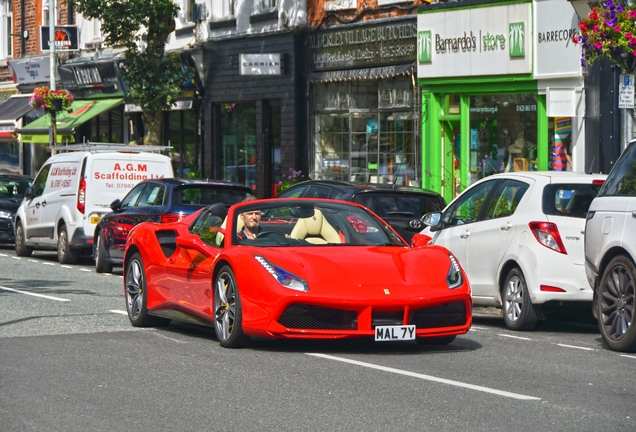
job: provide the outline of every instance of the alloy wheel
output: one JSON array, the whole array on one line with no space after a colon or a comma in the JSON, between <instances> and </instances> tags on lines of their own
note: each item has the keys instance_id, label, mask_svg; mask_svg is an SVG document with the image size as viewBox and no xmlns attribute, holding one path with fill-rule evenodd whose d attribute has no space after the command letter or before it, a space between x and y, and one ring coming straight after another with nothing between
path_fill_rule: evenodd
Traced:
<instances>
[{"instance_id":1,"label":"alloy wheel","mask_svg":"<svg viewBox=\"0 0 636 432\"><path fill-rule=\"evenodd\" d=\"M141 269L141 265L139 261L135 259L133 259L128 267L128 270L126 276L126 296L128 313L131 319L132 320L136 320L139 316L141 312L143 304L144 275Z\"/></svg>"},{"instance_id":2,"label":"alloy wheel","mask_svg":"<svg viewBox=\"0 0 636 432\"><path fill-rule=\"evenodd\" d=\"M215 324L218 333L224 341L230 338L234 324L235 316L235 285L233 277L229 273L225 272L218 277L216 286L217 294L214 298Z\"/></svg>"},{"instance_id":3,"label":"alloy wheel","mask_svg":"<svg viewBox=\"0 0 636 432\"><path fill-rule=\"evenodd\" d=\"M519 277L515 275L516 276L511 277L505 289L504 296L504 312L510 321L517 321L521 314L523 303L523 288L522 283Z\"/></svg>"},{"instance_id":4,"label":"alloy wheel","mask_svg":"<svg viewBox=\"0 0 636 432\"><path fill-rule=\"evenodd\" d=\"M633 277L625 266L618 264L611 269L609 274L605 279L605 284L601 289L601 296L599 299L601 316L599 320L603 329L603 333L613 341L619 341L624 338L633 322L634 318L635 296L636 287Z\"/></svg>"},{"instance_id":5,"label":"alloy wheel","mask_svg":"<svg viewBox=\"0 0 636 432\"><path fill-rule=\"evenodd\" d=\"M60 257L64 257L66 252L67 239L66 230L62 229L59 234L58 249L58 253Z\"/></svg>"}]
</instances>

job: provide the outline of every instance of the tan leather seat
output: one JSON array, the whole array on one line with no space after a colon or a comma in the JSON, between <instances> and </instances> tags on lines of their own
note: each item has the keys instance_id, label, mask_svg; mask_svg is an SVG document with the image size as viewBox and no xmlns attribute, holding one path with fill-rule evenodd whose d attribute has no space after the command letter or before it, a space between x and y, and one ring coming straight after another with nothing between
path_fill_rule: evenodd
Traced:
<instances>
[{"instance_id":1,"label":"tan leather seat","mask_svg":"<svg viewBox=\"0 0 636 432\"><path fill-rule=\"evenodd\" d=\"M295 226L290 235L290 237L297 239L303 239L313 244L342 243L340 236L336 230L329 223L324 216L321 211L316 209L313 217L305 218L299 218Z\"/></svg>"}]
</instances>

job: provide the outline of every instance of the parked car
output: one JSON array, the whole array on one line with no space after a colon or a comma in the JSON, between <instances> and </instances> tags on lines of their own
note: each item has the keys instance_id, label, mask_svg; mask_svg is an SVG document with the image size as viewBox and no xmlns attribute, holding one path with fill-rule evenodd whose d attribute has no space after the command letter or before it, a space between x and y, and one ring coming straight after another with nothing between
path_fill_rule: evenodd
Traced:
<instances>
[{"instance_id":1,"label":"parked car","mask_svg":"<svg viewBox=\"0 0 636 432\"><path fill-rule=\"evenodd\" d=\"M460 267L451 253L440 247L410 247L383 221L361 206L353 203L306 199L270 199L236 204L227 211L223 205L215 204L179 222L168 224L145 223L137 226L130 234L126 247L124 281L127 311L132 326L164 325L174 318L214 326L218 342L225 347L238 347L249 343L251 337L325 339L361 337L373 337L379 342L414 340L424 343L447 344L468 331L472 321L470 288ZM260 233L253 239L238 236L243 228L241 214L260 212Z\"/></svg>"},{"instance_id":2,"label":"parked car","mask_svg":"<svg viewBox=\"0 0 636 432\"><path fill-rule=\"evenodd\" d=\"M31 185L32 181L31 177L13 174L4 174L0 173L0 243L14 243L14 229L13 218L23 199L26 189Z\"/></svg>"},{"instance_id":3,"label":"parked car","mask_svg":"<svg viewBox=\"0 0 636 432\"><path fill-rule=\"evenodd\" d=\"M135 147L122 145L126 151L75 151L53 155L44 164L35 178L31 187L25 191L25 198L17 211L15 223L15 251L17 256L31 256L33 249L45 249L56 250L59 263L75 263L81 250L92 251L93 239L94 230L101 217L108 213L110 203L114 200L122 197L141 181L150 178L162 178L173 177L173 173L170 158L166 156L149 152L135 151Z\"/></svg>"},{"instance_id":4,"label":"parked car","mask_svg":"<svg viewBox=\"0 0 636 432\"><path fill-rule=\"evenodd\" d=\"M594 291L594 315L598 318L599 329L604 341L610 349L618 351L635 352L636 348L635 296L636 290L636 141L632 141L616 162L605 183L589 208L585 229L585 265L587 278Z\"/></svg>"},{"instance_id":5,"label":"parked car","mask_svg":"<svg viewBox=\"0 0 636 432\"><path fill-rule=\"evenodd\" d=\"M413 235L421 230L421 225L414 228L408 224L411 220L418 219L427 213L442 210L446 205L444 198L438 193L417 188L397 185L380 184L351 183L342 181L310 180L295 185L278 194L275 198L324 198L355 202L366 207L388 223L394 229L410 244Z\"/></svg>"},{"instance_id":6,"label":"parked car","mask_svg":"<svg viewBox=\"0 0 636 432\"><path fill-rule=\"evenodd\" d=\"M442 212L428 214L423 218L427 227L421 233L431 236L431 244L444 246L454 254L466 271L473 291L474 305L502 307L505 324L514 330L528 330L534 327L541 312L559 312L562 304L574 307L589 307L593 294L585 278L583 233L587 211L605 180L606 175L590 175L567 172L517 172L490 176L471 185Z\"/></svg>"},{"instance_id":7,"label":"parked car","mask_svg":"<svg viewBox=\"0 0 636 432\"><path fill-rule=\"evenodd\" d=\"M179 221L209 204L222 203L228 207L253 195L251 188L241 184L220 181L181 179L154 179L142 181L121 200L115 200L111 205L112 212L101 218L94 234L94 252L96 273L111 272L113 265L122 265L125 247L129 232L133 227L142 222L170 223Z\"/></svg>"}]
</instances>

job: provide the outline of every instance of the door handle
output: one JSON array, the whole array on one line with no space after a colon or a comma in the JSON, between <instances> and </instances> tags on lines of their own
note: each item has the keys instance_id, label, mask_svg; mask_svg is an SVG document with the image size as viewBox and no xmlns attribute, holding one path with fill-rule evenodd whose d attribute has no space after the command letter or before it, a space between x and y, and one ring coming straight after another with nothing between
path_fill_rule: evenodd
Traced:
<instances>
[{"instance_id":1,"label":"door handle","mask_svg":"<svg viewBox=\"0 0 636 432\"><path fill-rule=\"evenodd\" d=\"M42 205L43 207L46 206L46 201L42 201Z\"/></svg>"},{"instance_id":2,"label":"door handle","mask_svg":"<svg viewBox=\"0 0 636 432\"><path fill-rule=\"evenodd\" d=\"M500 230L502 231L506 231L510 229L512 227L512 223L509 221L504 225L500 226Z\"/></svg>"},{"instance_id":3,"label":"door handle","mask_svg":"<svg viewBox=\"0 0 636 432\"><path fill-rule=\"evenodd\" d=\"M38 201L35 205L36 208L39 208L40 207L40 203Z\"/></svg>"},{"instance_id":4,"label":"door handle","mask_svg":"<svg viewBox=\"0 0 636 432\"><path fill-rule=\"evenodd\" d=\"M460 239L465 239L469 237L470 236L470 232L471 231L468 230L464 231L464 232L460 234Z\"/></svg>"}]
</instances>

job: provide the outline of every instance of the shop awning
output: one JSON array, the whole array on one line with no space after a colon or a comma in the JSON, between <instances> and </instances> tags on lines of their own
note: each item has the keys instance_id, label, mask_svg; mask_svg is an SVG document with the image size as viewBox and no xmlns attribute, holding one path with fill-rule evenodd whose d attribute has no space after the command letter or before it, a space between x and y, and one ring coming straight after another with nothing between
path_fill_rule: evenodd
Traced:
<instances>
[{"instance_id":1,"label":"shop awning","mask_svg":"<svg viewBox=\"0 0 636 432\"><path fill-rule=\"evenodd\" d=\"M58 112L56 121L57 129L57 143L71 142L75 141L74 133L76 128L96 116L118 105L123 103L123 98L112 98L106 99L73 101L71 107L73 111L69 113L65 111ZM19 130L22 142L49 143L49 132L51 117L50 115L45 115L24 127Z\"/></svg>"},{"instance_id":2,"label":"shop awning","mask_svg":"<svg viewBox=\"0 0 636 432\"><path fill-rule=\"evenodd\" d=\"M23 116L32 110L32 108L29 104L29 98L25 97L19 97L17 98L11 98L0 105L0 138L11 138L15 130L15 121Z\"/></svg>"},{"instance_id":3,"label":"shop awning","mask_svg":"<svg viewBox=\"0 0 636 432\"><path fill-rule=\"evenodd\" d=\"M309 77L309 82L333 82L364 79L377 79L386 78L403 75L409 75L413 73L413 63L407 63L409 64L394 65L379 67L356 69L339 70L335 71L313 72Z\"/></svg>"}]
</instances>

